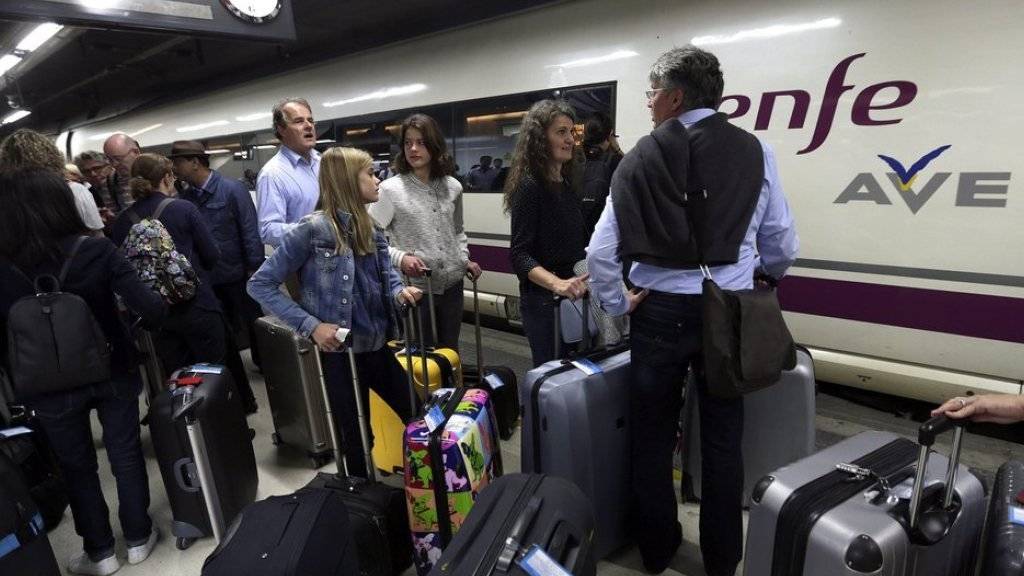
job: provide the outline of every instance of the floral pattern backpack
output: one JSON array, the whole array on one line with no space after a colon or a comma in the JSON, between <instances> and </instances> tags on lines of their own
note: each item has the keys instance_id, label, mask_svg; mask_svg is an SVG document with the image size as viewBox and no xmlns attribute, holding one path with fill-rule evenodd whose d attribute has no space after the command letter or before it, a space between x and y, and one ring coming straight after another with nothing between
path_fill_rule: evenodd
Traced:
<instances>
[{"instance_id":1,"label":"floral pattern backpack","mask_svg":"<svg viewBox=\"0 0 1024 576\"><path fill-rule=\"evenodd\" d=\"M147 218L141 218L131 207L127 211L133 224L122 246L126 258L134 267L141 281L160 294L165 302L172 305L190 300L196 296L199 280L196 272L186 257L178 251L171 236L159 218L165 208L176 200L166 197L157 207L153 214Z\"/></svg>"}]
</instances>

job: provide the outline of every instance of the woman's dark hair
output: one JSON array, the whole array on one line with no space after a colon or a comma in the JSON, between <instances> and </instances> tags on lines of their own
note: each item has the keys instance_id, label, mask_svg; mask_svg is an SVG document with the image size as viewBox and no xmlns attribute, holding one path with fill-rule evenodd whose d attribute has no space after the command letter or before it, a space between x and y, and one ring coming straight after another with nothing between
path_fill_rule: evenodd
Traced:
<instances>
[{"instance_id":1,"label":"woman's dark hair","mask_svg":"<svg viewBox=\"0 0 1024 576\"><path fill-rule=\"evenodd\" d=\"M132 165L130 185L133 198L140 201L158 191L160 182L164 179L166 175L173 172L173 166L171 161L162 155L151 153L145 153L138 156Z\"/></svg>"},{"instance_id":2,"label":"woman's dark hair","mask_svg":"<svg viewBox=\"0 0 1024 576\"><path fill-rule=\"evenodd\" d=\"M504 188L504 209L507 213L510 209L511 197L525 179L530 178L548 188L553 188L554 183L550 183L546 172L550 156L548 148L547 130L558 117L565 116L575 123L575 112L566 101L549 99L536 102L523 118L511 163L511 167ZM561 174L567 178L572 172L575 161L571 160L562 165Z\"/></svg>"},{"instance_id":3,"label":"woman's dark hair","mask_svg":"<svg viewBox=\"0 0 1024 576\"><path fill-rule=\"evenodd\" d=\"M454 162L447 149L447 144L436 120L426 114L416 113L406 118L401 124L399 138L399 151L394 161L394 166L397 173L406 174L413 170L404 156L404 144L407 132L411 128L418 130L423 136L424 143L431 157L430 166L430 179L440 178L454 173Z\"/></svg>"},{"instance_id":4,"label":"woman's dark hair","mask_svg":"<svg viewBox=\"0 0 1024 576\"><path fill-rule=\"evenodd\" d=\"M89 234L76 208L72 192L61 174L44 167L0 172L0 204L3 208L0 212L0 257L13 263L23 270L34 268L47 261L60 262L64 259L58 242L67 236Z\"/></svg>"}]
</instances>

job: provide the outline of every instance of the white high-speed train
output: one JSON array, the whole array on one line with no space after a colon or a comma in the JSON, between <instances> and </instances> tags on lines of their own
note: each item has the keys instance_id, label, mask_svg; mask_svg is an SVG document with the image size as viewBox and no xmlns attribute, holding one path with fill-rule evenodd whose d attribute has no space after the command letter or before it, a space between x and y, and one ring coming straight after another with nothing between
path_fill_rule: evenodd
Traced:
<instances>
[{"instance_id":1,"label":"white high-speed train","mask_svg":"<svg viewBox=\"0 0 1024 576\"><path fill-rule=\"evenodd\" d=\"M60 136L71 152L98 148L107 134L120 130L136 136L145 149L164 150L174 139L200 139L218 151L214 166L232 177L259 167L275 152L269 108L284 96L302 96L312 103L322 145L360 145L384 160L397 150L396 127L411 110L433 114L445 129L463 175L483 155L509 160L520 118L532 101L557 94L570 100L583 117L599 109L612 113L625 150L653 127L643 98L650 64L665 49L692 42L716 53L723 65L726 87L722 111L772 145L801 239L801 256L779 291L793 335L812 350L821 380L933 401L972 391L1021 392L1024 369L1024 157L1015 141L1024 131L1024 40L1018 26L1024 19L1024 2L1004 0L973 4L953 0L820 2L791 0L777 2L642 0L592 0L561 3L280 74L201 97L75 129ZM467 192L465 215L473 256L487 270L481 281L489 314L515 321L518 315L517 283L507 259L509 224L498 192Z\"/></svg>"}]
</instances>

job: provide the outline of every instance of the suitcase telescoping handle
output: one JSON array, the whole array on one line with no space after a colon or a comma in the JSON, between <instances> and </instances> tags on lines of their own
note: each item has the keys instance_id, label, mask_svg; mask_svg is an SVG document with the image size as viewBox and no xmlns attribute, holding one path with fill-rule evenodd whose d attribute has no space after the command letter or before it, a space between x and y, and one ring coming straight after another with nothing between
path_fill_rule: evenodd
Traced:
<instances>
[{"instance_id":1,"label":"suitcase telescoping handle","mask_svg":"<svg viewBox=\"0 0 1024 576\"><path fill-rule=\"evenodd\" d=\"M218 544L222 541L225 527L221 502L214 484L214 477L206 448L207 446L201 422L195 412L204 402L204 398L195 398L193 394L195 389L193 384L184 386L181 406L173 412L172 417L173 421L184 420L187 435L192 452L196 471L206 507L207 513L215 539ZM177 379L179 373L174 374L172 378Z\"/></svg>"},{"instance_id":2,"label":"suitcase telescoping handle","mask_svg":"<svg viewBox=\"0 0 1024 576\"><path fill-rule=\"evenodd\" d=\"M590 296L588 291L580 299L580 304L582 311L582 347L578 352L582 353L590 350L591 346L591 337L589 325L590 313ZM555 357L562 358L561 310L561 302L567 299L563 296L554 293L553 299L554 301L554 313L555 317L554 326L554 335Z\"/></svg>"},{"instance_id":3,"label":"suitcase telescoping handle","mask_svg":"<svg viewBox=\"0 0 1024 576\"><path fill-rule=\"evenodd\" d=\"M357 418L367 474L366 478L370 481L376 480L375 470L376 470L369 444L367 429L367 420L360 392L359 380L355 356L350 337L344 344L349 357L349 361L352 377L352 383L357 412ZM333 417L333 411L325 380L319 348L314 346L316 366L320 381L320 387L327 417L327 422L333 445L338 474L350 475L348 463L343 453L341 439Z\"/></svg>"},{"instance_id":4,"label":"suitcase telescoping handle","mask_svg":"<svg viewBox=\"0 0 1024 576\"><path fill-rule=\"evenodd\" d=\"M417 413L417 395L415 389L415 383L413 373L413 352L411 339L412 335L412 316L415 306L408 304L402 304L402 311L404 330L404 351L406 358L406 374L410 399L410 410L409 414L413 416Z\"/></svg>"},{"instance_id":5,"label":"suitcase telescoping handle","mask_svg":"<svg viewBox=\"0 0 1024 576\"><path fill-rule=\"evenodd\" d=\"M944 415L939 415L923 423L919 428L918 441L920 446L911 498L909 506L909 525L911 530L916 529L920 514L920 508L925 472L931 448L938 435L951 429L955 429L952 450L949 459L949 466L946 473L943 500L943 508L948 510L952 505L956 476L966 421L951 419Z\"/></svg>"},{"instance_id":6,"label":"suitcase telescoping handle","mask_svg":"<svg viewBox=\"0 0 1024 576\"><path fill-rule=\"evenodd\" d=\"M474 319L476 354L479 382L483 382L484 374L484 354L482 342L481 326L479 304L478 279L468 274L471 278L473 291Z\"/></svg>"},{"instance_id":7,"label":"suitcase telescoping handle","mask_svg":"<svg viewBox=\"0 0 1024 576\"><path fill-rule=\"evenodd\" d=\"M440 346L437 340L437 327L433 293L431 284L432 270L429 268L425 268L423 272L425 280L428 305L428 311L432 333L432 341L435 348Z\"/></svg>"}]
</instances>

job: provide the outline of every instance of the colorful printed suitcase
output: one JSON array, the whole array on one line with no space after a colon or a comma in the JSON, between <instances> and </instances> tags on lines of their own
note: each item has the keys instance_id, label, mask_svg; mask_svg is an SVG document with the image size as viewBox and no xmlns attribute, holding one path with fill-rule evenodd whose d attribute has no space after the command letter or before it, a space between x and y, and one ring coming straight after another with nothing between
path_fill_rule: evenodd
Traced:
<instances>
[{"instance_id":1,"label":"colorful printed suitcase","mask_svg":"<svg viewBox=\"0 0 1024 576\"><path fill-rule=\"evenodd\" d=\"M439 391L428 404L426 417L414 420L407 425L405 435L405 485L416 567L421 575L430 571L445 547L464 522L479 492L496 477L503 473L495 419L486 390L459 388Z\"/></svg>"}]
</instances>

